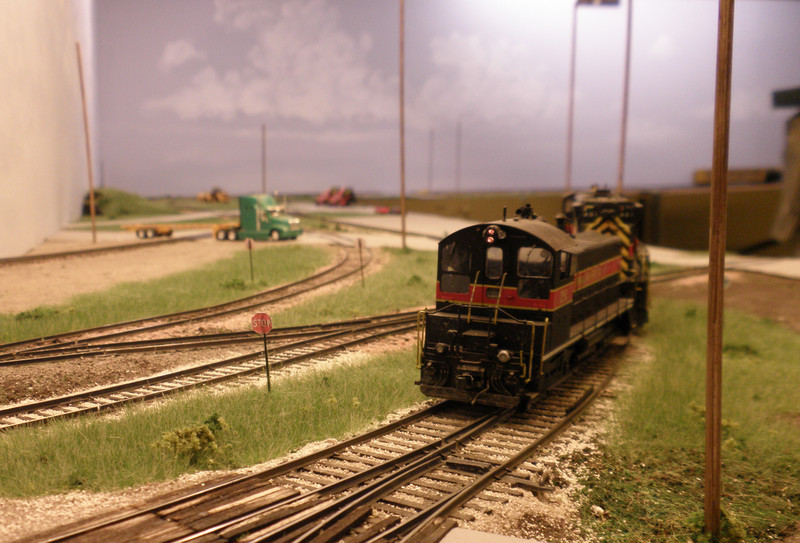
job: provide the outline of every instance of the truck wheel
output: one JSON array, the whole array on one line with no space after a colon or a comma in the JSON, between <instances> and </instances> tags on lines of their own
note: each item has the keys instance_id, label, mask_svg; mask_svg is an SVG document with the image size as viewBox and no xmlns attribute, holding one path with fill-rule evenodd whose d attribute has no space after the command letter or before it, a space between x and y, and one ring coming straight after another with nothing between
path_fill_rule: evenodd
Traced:
<instances>
[{"instance_id":1,"label":"truck wheel","mask_svg":"<svg viewBox=\"0 0 800 543\"><path fill-rule=\"evenodd\" d=\"M149 230L146 230L146 237L149 238L154 238L156 234L155 230L151 229L147 229Z\"/></svg>"},{"instance_id":2,"label":"truck wheel","mask_svg":"<svg viewBox=\"0 0 800 543\"><path fill-rule=\"evenodd\" d=\"M136 236L141 239L143 239L146 237L146 233L145 231L141 229L137 229L136 232Z\"/></svg>"},{"instance_id":3,"label":"truck wheel","mask_svg":"<svg viewBox=\"0 0 800 543\"><path fill-rule=\"evenodd\" d=\"M277 241L280 239L280 235L278 231L276 230L272 230L270 233L269 239L272 241Z\"/></svg>"},{"instance_id":4,"label":"truck wheel","mask_svg":"<svg viewBox=\"0 0 800 543\"><path fill-rule=\"evenodd\" d=\"M215 234L216 239L219 240L223 240L227 239L227 231L223 230L217 230Z\"/></svg>"},{"instance_id":5,"label":"truck wheel","mask_svg":"<svg viewBox=\"0 0 800 543\"><path fill-rule=\"evenodd\" d=\"M227 236L228 240L232 240L230 241L236 240L236 231L234 230L230 230L229 232L228 230Z\"/></svg>"}]
</instances>

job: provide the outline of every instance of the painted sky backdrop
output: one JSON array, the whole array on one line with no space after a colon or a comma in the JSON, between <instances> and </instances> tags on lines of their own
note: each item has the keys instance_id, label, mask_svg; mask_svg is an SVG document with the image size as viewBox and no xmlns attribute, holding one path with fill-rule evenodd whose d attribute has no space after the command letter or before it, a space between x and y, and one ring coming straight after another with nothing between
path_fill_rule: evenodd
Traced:
<instances>
[{"instance_id":1,"label":"painted sky backdrop","mask_svg":"<svg viewBox=\"0 0 800 543\"><path fill-rule=\"evenodd\" d=\"M395 0L98 0L96 4L100 174L104 185L151 195L192 194L218 186L236 194L261 190L261 124L267 125L267 190L293 193L318 191L330 185L347 184L359 191L399 192L399 2ZM460 190L556 190L564 185L572 0L406 0L406 155L408 192L455 190L457 125L461 127ZM695 169L711 167L718 2L714 0L637 0L634 4L627 158L625 184L630 187L687 186ZM786 121L795 111L772 108L771 91L800 86L800 2L796 0L739 0L735 16L730 167L782 167ZM625 7L579 7L578 17L573 187L616 184L624 65Z\"/></svg>"}]
</instances>

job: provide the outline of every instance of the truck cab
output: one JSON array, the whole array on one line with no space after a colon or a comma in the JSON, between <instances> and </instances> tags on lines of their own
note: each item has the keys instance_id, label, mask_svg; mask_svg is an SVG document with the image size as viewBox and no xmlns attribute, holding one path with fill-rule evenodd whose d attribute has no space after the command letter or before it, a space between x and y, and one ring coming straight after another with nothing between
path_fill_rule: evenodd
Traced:
<instances>
[{"instance_id":1,"label":"truck cab","mask_svg":"<svg viewBox=\"0 0 800 543\"><path fill-rule=\"evenodd\" d=\"M239 196L240 219L241 223L236 235L237 239L271 240L296 239L302 232L299 219L287 216L272 196L265 194Z\"/></svg>"}]
</instances>

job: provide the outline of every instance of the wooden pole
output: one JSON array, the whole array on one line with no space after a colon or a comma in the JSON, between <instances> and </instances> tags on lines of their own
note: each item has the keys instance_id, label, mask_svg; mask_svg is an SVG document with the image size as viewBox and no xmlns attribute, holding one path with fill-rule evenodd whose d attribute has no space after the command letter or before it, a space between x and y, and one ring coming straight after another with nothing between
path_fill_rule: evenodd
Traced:
<instances>
[{"instance_id":1,"label":"wooden pole","mask_svg":"<svg viewBox=\"0 0 800 543\"><path fill-rule=\"evenodd\" d=\"M620 145L618 167L617 188L617 192L622 193L624 176L627 128L629 101L630 71L631 44L632 38L632 27L633 5L634 0L628 0L626 35L626 43L624 73L623 98Z\"/></svg>"},{"instance_id":2,"label":"wooden pole","mask_svg":"<svg viewBox=\"0 0 800 543\"><path fill-rule=\"evenodd\" d=\"M434 141L435 137L433 128L430 128L429 133L428 160L428 193L432 192L433 180L434 152Z\"/></svg>"},{"instance_id":3,"label":"wooden pole","mask_svg":"<svg viewBox=\"0 0 800 543\"><path fill-rule=\"evenodd\" d=\"M267 185L266 162L267 145L266 140L266 125L262 124L261 128L262 138L262 159L261 164L262 168L262 193L265 194L267 193Z\"/></svg>"},{"instance_id":4,"label":"wooden pole","mask_svg":"<svg viewBox=\"0 0 800 543\"><path fill-rule=\"evenodd\" d=\"M81 48L79 42L76 42L76 51L79 75L82 104L84 129L86 149L89 186L89 200L92 236L92 244L97 243L96 226L96 215L95 206L94 183L90 131L88 117L87 104L82 64Z\"/></svg>"},{"instance_id":5,"label":"wooden pole","mask_svg":"<svg viewBox=\"0 0 800 543\"><path fill-rule=\"evenodd\" d=\"M363 262L363 253L362 249L363 245L363 239L358 237L358 243L359 257L361 276L362 288L366 287L365 286L364 269Z\"/></svg>"},{"instance_id":6,"label":"wooden pole","mask_svg":"<svg viewBox=\"0 0 800 543\"><path fill-rule=\"evenodd\" d=\"M457 123L456 132L456 146L455 169L455 189L456 193L460 193L461 181L461 119L459 118Z\"/></svg>"},{"instance_id":7,"label":"wooden pole","mask_svg":"<svg viewBox=\"0 0 800 543\"><path fill-rule=\"evenodd\" d=\"M721 518L721 407L723 295L726 237L727 207L727 178L730 111L734 0L719 0L719 9L713 153L712 164L709 254L709 278L706 375L706 451L705 474L705 531L716 539L720 536Z\"/></svg>"},{"instance_id":8,"label":"wooden pole","mask_svg":"<svg viewBox=\"0 0 800 543\"><path fill-rule=\"evenodd\" d=\"M571 43L570 64L568 96L568 115L567 138L566 160L565 173L565 192L571 192L573 137L574 113L575 76L576 64L577 22L577 2L573 6L572 30Z\"/></svg>"},{"instance_id":9,"label":"wooden pole","mask_svg":"<svg viewBox=\"0 0 800 543\"><path fill-rule=\"evenodd\" d=\"M404 111L404 35L405 17L404 0L400 0L399 58L399 73L400 97L399 101L400 117L400 181L401 203L401 224L402 248L407 250L406 239L406 209L405 186L405 134Z\"/></svg>"}]
</instances>

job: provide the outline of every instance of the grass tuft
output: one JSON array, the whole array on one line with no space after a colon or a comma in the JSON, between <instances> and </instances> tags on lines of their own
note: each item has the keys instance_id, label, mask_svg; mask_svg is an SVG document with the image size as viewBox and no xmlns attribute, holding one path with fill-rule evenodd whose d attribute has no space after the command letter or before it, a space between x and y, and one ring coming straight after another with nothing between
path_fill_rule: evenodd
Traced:
<instances>
[{"instance_id":1,"label":"grass tuft","mask_svg":"<svg viewBox=\"0 0 800 543\"><path fill-rule=\"evenodd\" d=\"M191 466L208 469L227 464L221 460L225 457L229 458L233 446L229 443L221 448L218 443L217 436L221 436L229 430L229 426L222 417L214 413L202 423L162 433L161 438L150 444L154 449L164 451L176 461L185 461Z\"/></svg>"}]
</instances>

